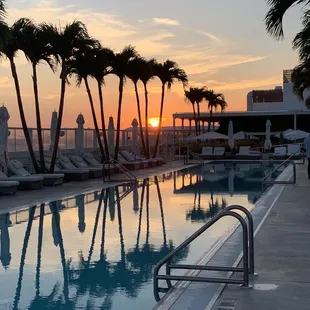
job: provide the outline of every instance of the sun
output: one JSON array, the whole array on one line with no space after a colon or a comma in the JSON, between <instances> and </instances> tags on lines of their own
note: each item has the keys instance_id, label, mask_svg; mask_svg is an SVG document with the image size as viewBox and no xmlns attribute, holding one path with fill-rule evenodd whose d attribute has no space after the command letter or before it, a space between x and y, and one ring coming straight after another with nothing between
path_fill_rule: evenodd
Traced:
<instances>
[{"instance_id":1,"label":"sun","mask_svg":"<svg viewBox=\"0 0 310 310\"><path fill-rule=\"evenodd\" d=\"M155 128L159 126L159 118L150 118L149 120L149 124L153 127Z\"/></svg>"}]
</instances>

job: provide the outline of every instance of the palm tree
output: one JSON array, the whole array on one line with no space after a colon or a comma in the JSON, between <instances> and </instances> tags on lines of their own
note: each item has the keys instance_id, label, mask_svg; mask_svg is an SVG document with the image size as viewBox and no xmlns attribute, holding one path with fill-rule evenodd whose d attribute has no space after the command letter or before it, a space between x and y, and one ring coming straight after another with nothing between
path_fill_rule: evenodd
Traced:
<instances>
[{"instance_id":1,"label":"palm tree","mask_svg":"<svg viewBox=\"0 0 310 310\"><path fill-rule=\"evenodd\" d=\"M266 0L266 1L269 6L269 10L265 18L266 29L268 33L277 39L284 39L283 22L283 18L288 9L292 7L293 5L298 4L303 4L308 5L310 1L306 0Z\"/></svg>"},{"instance_id":2,"label":"palm tree","mask_svg":"<svg viewBox=\"0 0 310 310\"><path fill-rule=\"evenodd\" d=\"M4 24L1 25L1 32L3 32L5 39L1 47L0 43L0 50L1 54L5 56L9 60L10 64L11 72L13 77L16 93L21 122L23 131L29 152L32 162L34 168L37 173L39 173L39 170L35 155L32 144L25 116L22 98L20 88L18 76L14 59L19 49L19 44L18 40L21 32L25 25L25 20L19 20L10 27L8 25Z\"/></svg>"},{"instance_id":3,"label":"palm tree","mask_svg":"<svg viewBox=\"0 0 310 310\"><path fill-rule=\"evenodd\" d=\"M140 79L141 73L143 69L143 64L144 64L146 60L141 57L137 57L131 61L128 66L127 75L128 78L133 82L134 86L137 104L138 116L139 121L140 137L141 142L144 155L147 156L146 143L144 138L143 127L141 109L139 94L138 89L138 82ZM147 133L146 135L146 140L147 138Z\"/></svg>"},{"instance_id":4,"label":"palm tree","mask_svg":"<svg viewBox=\"0 0 310 310\"><path fill-rule=\"evenodd\" d=\"M68 70L70 75L73 74L76 76L76 82L78 87L84 82L89 101L90 103L91 111L93 119L98 143L102 158L104 159L106 158L100 135L99 128L96 115L92 94L90 89L88 81L88 77L91 76L93 71L97 64L97 61L94 56L92 43L94 46L98 43L94 40L91 42L90 38L84 41L86 43L84 47L80 47L79 50L74 53L74 58L68 62L69 67Z\"/></svg>"},{"instance_id":5,"label":"palm tree","mask_svg":"<svg viewBox=\"0 0 310 310\"><path fill-rule=\"evenodd\" d=\"M185 101L188 101L192 106L193 112L195 123L195 127L196 135L198 135L197 117L196 112L195 106L196 102L196 96L195 89L194 87L190 87L189 90L185 90L184 95L185 93Z\"/></svg>"},{"instance_id":6,"label":"palm tree","mask_svg":"<svg viewBox=\"0 0 310 310\"><path fill-rule=\"evenodd\" d=\"M106 157L106 160L109 160L109 152L107 136L105 121L104 108L103 100L102 87L105 83L105 76L111 73L111 62L114 54L112 50L105 47L101 47L100 45L94 48L93 52L95 59L96 65L92 69L91 75L95 78L97 82L98 90L100 105L100 110L102 129L103 138Z\"/></svg>"},{"instance_id":7,"label":"palm tree","mask_svg":"<svg viewBox=\"0 0 310 310\"><path fill-rule=\"evenodd\" d=\"M295 67L292 73L292 76L293 90L299 99L303 100L304 98L303 94L305 90L306 89L310 87L310 63L308 62L304 62Z\"/></svg>"},{"instance_id":8,"label":"palm tree","mask_svg":"<svg viewBox=\"0 0 310 310\"><path fill-rule=\"evenodd\" d=\"M149 137L148 110L148 98L147 83L154 78L154 69L157 64L155 59L150 59L152 60L144 61L142 64L142 68L140 76L140 80L142 81L144 87L145 101L145 125L146 145L146 157L149 158L150 156Z\"/></svg>"},{"instance_id":9,"label":"palm tree","mask_svg":"<svg viewBox=\"0 0 310 310\"><path fill-rule=\"evenodd\" d=\"M307 11L304 16L302 23L303 29L294 37L293 42L293 49L297 50L299 55L299 58L301 62L307 61L309 60L310 50L310 42L309 38L310 32L310 11Z\"/></svg>"},{"instance_id":10,"label":"palm tree","mask_svg":"<svg viewBox=\"0 0 310 310\"><path fill-rule=\"evenodd\" d=\"M73 57L73 53L77 50L82 46L85 46L85 40L89 38L89 36L86 27L82 22L76 20L71 23L67 24L66 26L61 28L54 25L45 23L40 25L46 39L53 55L61 65L61 71L60 76L61 84L60 99L58 115L58 119L54 144L51 163L50 168L50 172L54 171L56 161L59 142L64 108L66 87L67 79L69 73L68 69L69 62Z\"/></svg>"},{"instance_id":11,"label":"palm tree","mask_svg":"<svg viewBox=\"0 0 310 310\"><path fill-rule=\"evenodd\" d=\"M153 157L157 157L156 156L158 149L160 137L162 126L162 121L165 95L165 91L166 85L168 90L171 89L172 85L175 80L182 82L184 88L187 85L188 81L187 75L185 71L179 67L177 63L171 60L167 60L163 63L157 63L154 67L154 75L158 77L162 84L162 90L161 99L160 112L158 129L157 133L156 142L153 154Z\"/></svg>"},{"instance_id":12,"label":"palm tree","mask_svg":"<svg viewBox=\"0 0 310 310\"><path fill-rule=\"evenodd\" d=\"M55 72L55 62L53 62L53 58L51 56L49 47L42 30L34 24L31 20L26 18L23 18L18 21L23 26L20 30L18 41L19 43L19 47L24 53L26 57L32 66L32 73L34 97L35 101L36 120L38 141L39 149L40 161L42 173L46 172L45 171L44 156L44 148L43 144L42 131L40 109L37 75L37 66L41 61L45 61L49 65L51 69Z\"/></svg>"},{"instance_id":13,"label":"palm tree","mask_svg":"<svg viewBox=\"0 0 310 310\"><path fill-rule=\"evenodd\" d=\"M224 95L221 93L217 93L213 90L206 90L204 94L204 97L205 99L208 103L208 108L210 112L210 119L208 125L208 132L210 132L212 119L213 117L213 110L215 110L219 107L224 107L227 105L225 99Z\"/></svg>"},{"instance_id":14,"label":"palm tree","mask_svg":"<svg viewBox=\"0 0 310 310\"><path fill-rule=\"evenodd\" d=\"M128 67L131 61L137 57L138 57L138 54L134 47L130 46L126 46L121 52L115 54L113 58L111 63L112 67L112 73L119 78L119 88L118 86L119 94L118 104L117 123L117 130L116 135L115 152L114 157L117 161L118 155L120 143L120 134L121 118L121 114L123 95L123 90L126 79L126 75L128 71Z\"/></svg>"}]
</instances>

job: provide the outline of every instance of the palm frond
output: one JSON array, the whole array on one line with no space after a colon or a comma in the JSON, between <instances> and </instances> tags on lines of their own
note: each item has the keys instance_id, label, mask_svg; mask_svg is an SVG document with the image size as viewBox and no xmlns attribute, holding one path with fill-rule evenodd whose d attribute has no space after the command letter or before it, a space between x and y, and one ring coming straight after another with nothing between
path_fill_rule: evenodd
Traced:
<instances>
[{"instance_id":1,"label":"palm frond","mask_svg":"<svg viewBox=\"0 0 310 310\"><path fill-rule=\"evenodd\" d=\"M5 24L6 22L7 13L6 12L6 7L5 2L4 0L0 0L0 24Z\"/></svg>"},{"instance_id":2,"label":"palm frond","mask_svg":"<svg viewBox=\"0 0 310 310\"><path fill-rule=\"evenodd\" d=\"M305 62L300 64L294 68L292 75L293 91L301 101L305 98L303 96L304 90L310 87L310 64L309 62Z\"/></svg>"}]
</instances>

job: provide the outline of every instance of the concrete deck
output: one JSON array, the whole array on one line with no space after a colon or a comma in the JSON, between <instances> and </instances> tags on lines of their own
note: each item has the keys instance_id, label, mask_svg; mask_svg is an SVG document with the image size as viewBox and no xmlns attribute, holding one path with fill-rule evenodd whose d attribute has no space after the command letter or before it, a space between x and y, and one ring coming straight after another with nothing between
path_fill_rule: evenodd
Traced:
<instances>
[{"instance_id":1,"label":"concrete deck","mask_svg":"<svg viewBox=\"0 0 310 310\"><path fill-rule=\"evenodd\" d=\"M297 185L287 185L279 197L255 238L255 265L258 276L251 279L252 284L254 285L253 289L249 290L240 289L238 286L228 285L224 290L211 310L255 310L259 309L270 310L306 310L310 309L310 202L310 180L308 180L305 166L298 166Z\"/></svg>"},{"instance_id":2,"label":"concrete deck","mask_svg":"<svg viewBox=\"0 0 310 310\"><path fill-rule=\"evenodd\" d=\"M48 203L56 199L61 200L65 198L73 197L80 194L84 194L100 190L106 188L124 183L125 176L120 173L113 175L114 182L107 182L103 183L102 179L95 179L79 182L73 182L65 183L56 187L43 187L42 189L29 191L18 191L15 195L5 196L0 196L0 214L37 205L44 203ZM194 164L184 165L184 161L176 161L174 162L170 162L162 166L159 166L152 168L136 170L131 172L139 179L143 179L151 176L158 175L188 167L194 166Z\"/></svg>"}]
</instances>

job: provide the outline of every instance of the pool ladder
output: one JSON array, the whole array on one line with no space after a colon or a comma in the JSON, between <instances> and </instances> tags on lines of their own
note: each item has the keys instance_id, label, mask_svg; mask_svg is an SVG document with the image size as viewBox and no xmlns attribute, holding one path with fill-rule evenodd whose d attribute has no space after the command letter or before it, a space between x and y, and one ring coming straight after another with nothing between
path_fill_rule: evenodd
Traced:
<instances>
[{"instance_id":1,"label":"pool ladder","mask_svg":"<svg viewBox=\"0 0 310 310\"><path fill-rule=\"evenodd\" d=\"M204 160L197 154L190 150L186 150L184 154L184 164L189 164L189 160L190 154L194 159L198 160L201 165L204 165Z\"/></svg>"},{"instance_id":2,"label":"pool ladder","mask_svg":"<svg viewBox=\"0 0 310 310\"><path fill-rule=\"evenodd\" d=\"M167 255L155 266L153 277L153 288L156 301L160 301L159 293L167 293L172 287L171 281L207 282L214 283L239 284L241 287L248 288L252 287L249 283L249 275L254 275L254 236L253 219L251 214L245 207L238 205L231 205L214 217ZM189 245L193 241L222 218L227 216L234 217L240 222L243 233L243 267L237 267L215 266L203 265L194 265L176 264L172 263L172 259ZM244 273L242 279L233 279L229 277L219 278L179 275L171 275L171 269L195 270L202 271L215 271L238 272ZM159 287L159 280L166 280L167 287L163 288ZM248 220L248 225L245 220L236 210L243 212L246 216ZM165 265L165 274L159 274L160 269Z\"/></svg>"}]
</instances>

